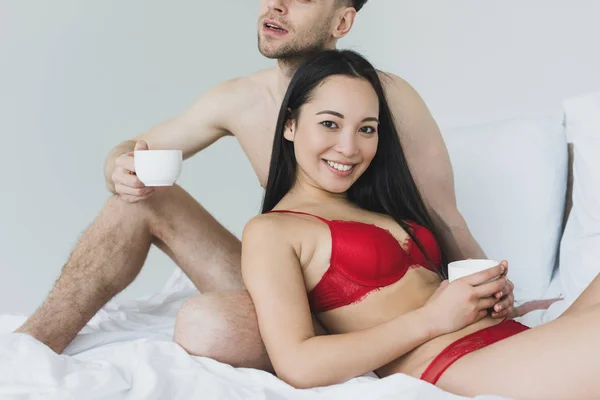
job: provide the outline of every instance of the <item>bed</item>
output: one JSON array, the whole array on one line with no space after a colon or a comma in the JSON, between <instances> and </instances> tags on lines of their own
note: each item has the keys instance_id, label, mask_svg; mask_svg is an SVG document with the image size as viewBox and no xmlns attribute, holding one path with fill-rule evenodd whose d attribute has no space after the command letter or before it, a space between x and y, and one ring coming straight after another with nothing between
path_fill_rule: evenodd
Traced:
<instances>
[{"instance_id":1,"label":"bed","mask_svg":"<svg viewBox=\"0 0 600 400\"><path fill-rule=\"evenodd\" d=\"M557 317L598 271L597 259L600 246L600 188L584 181L600 179L600 164L596 156L600 150L600 93L593 98L567 102L567 111L572 113L565 124L562 118L525 118L443 130L454 168L458 204L473 233L490 258L509 260L509 276L515 284L516 302L567 295L565 301L553 304L549 310L530 313L520 321L533 327ZM234 368L211 359L191 356L172 341L176 313L184 301L198 292L181 270L177 269L160 292L135 300L113 300L97 313L61 356L29 336L10 333L25 320L24 316L0 315L0 399L267 399L359 399L452 400L461 398L420 380L399 373L380 380L372 373L338 385L299 391L266 372L252 369ZM596 125L595 136L588 135L575 158L575 182L573 211L566 222L570 211L569 176L570 165L567 147L568 126L573 123L569 143L585 137L575 131L588 125L586 114ZM597 199L584 204L580 192L581 188L596 188L583 197ZM496 396L481 395L475 398L481 400L501 399ZM579 257L588 253L589 266ZM577 156L583 161L578 167Z\"/></svg>"}]
</instances>

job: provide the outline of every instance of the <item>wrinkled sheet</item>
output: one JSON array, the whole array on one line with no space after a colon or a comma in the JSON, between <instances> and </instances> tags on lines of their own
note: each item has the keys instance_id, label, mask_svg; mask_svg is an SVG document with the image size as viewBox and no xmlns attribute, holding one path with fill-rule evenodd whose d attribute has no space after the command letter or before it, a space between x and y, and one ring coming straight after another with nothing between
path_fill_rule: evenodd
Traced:
<instances>
[{"instance_id":1,"label":"wrinkled sheet","mask_svg":"<svg viewBox=\"0 0 600 400\"><path fill-rule=\"evenodd\" d=\"M369 375L356 378L342 384L306 390L297 390L270 374L260 370L237 368L207 358L191 356L172 341L172 337L176 313L184 301L198 292L178 268L161 292L135 301L113 301L107 304L87 325L63 354L57 355L46 346L27 335L10 333L26 319L22 316L0 315L0 399L187 399L265 399L269 400L292 399L357 399L455 400L464 398L444 391L432 385L406 375L398 374L382 379ZM477 396L476 400L499 400L499 396Z\"/></svg>"}]
</instances>

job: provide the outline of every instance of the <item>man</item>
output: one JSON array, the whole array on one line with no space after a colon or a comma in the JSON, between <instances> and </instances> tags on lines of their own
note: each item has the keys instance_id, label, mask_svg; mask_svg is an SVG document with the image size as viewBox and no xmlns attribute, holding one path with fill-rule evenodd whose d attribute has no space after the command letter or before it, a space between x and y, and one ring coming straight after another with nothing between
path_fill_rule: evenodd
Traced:
<instances>
[{"instance_id":1,"label":"man","mask_svg":"<svg viewBox=\"0 0 600 400\"><path fill-rule=\"evenodd\" d=\"M132 282L141 269L152 243L166 252L188 276L203 294L189 300L178 314L174 339L192 354L207 356L233 365L269 369L270 363L261 340L252 303L243 285L240 268L240 242L179 186L164 188L147 188L135 177L132 150L137 149L182 149L185 158L189 158L225 135L235 136L248 157L261 183L266 184L274 129L280 105L291 77L299 64L307 55L324 48L335 48L336 42L350 31L357 13L367 0L262 0L258 29L259 49L264 56L277 60L277 67L218 85L204 95L185 113L113 148L106 161L106 185L113 193L94 222L80 239L50 294L41 306L17 331L31 335L60 353L99 309ZM450 259L485 258L484 254L472 236L456 207L451 166L440 132L422 99L404 80L390 74L381 75L409 163ZM493 317L503 318L513 311L512 283L500 293Z\"/></svg>"}]
</instances>

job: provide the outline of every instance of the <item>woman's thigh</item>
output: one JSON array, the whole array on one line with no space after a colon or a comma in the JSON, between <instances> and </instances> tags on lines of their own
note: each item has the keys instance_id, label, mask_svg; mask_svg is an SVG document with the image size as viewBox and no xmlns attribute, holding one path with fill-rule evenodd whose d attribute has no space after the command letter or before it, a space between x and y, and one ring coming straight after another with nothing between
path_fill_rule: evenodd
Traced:
<instances>
[{"instance_id":1,"label":"woman's thigh","mask_svg":"<svg viewBox=\"0 0 600 400\"><path fill-rule=\"evenodd\" d=\"M590 307L600 304L600 274L595 277L595 278L587 287L575 301L569 307L562 315L563 316L569 315L583 311L587 310Z\"/></svg>"},{"instance_id":2,"label":"woman's thigh","mask_svg":"<svg viewBox=\"0 0 600 400\"><path fill-rule=\"evenodd\" d=\"M560 399L600 399L600 305L595 305L586 311L564 316L556 320L516 335L469 354L455 362L440 378L437 385L443 389L460 395L471 396L486 394L499 395L517 399Z\"/></svg>"}]
</instances>

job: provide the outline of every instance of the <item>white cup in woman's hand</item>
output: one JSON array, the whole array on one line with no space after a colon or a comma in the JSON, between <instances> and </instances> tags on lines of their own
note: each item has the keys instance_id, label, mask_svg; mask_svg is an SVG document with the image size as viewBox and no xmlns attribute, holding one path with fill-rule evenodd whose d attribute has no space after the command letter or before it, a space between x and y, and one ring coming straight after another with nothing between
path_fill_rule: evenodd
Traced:
<instances>
[{"instance_id":1,"label":"white cup in woman's hand","mask_svg":"<svg viewBox=\"0 0 600 400\"><path fill-rule=\"evenodd\" d=\"M449 283L469 275L495 267L500 263L494 260L484 259L467 259L465 260L456 261L448 264L448 277ZM487 283L498 279L499 275L498 276L483 283Z\"/></svg>"},{"instance_id":2,"label":"white cup in woman's hand","mask_svg":"<svg viewBox=\"0 0 600 400\"><path fill-rule=\"evenodd\" d=\"M500 290L506 283L506 279L497 279L504 271L504 265L498 265L465 276L452 282L443 281L427 302L423 308L437 328L439 334L449 333L463 328L487 316L489 308L493 307L498 300L492 296Z\"/></svg>"}]
</instances>

